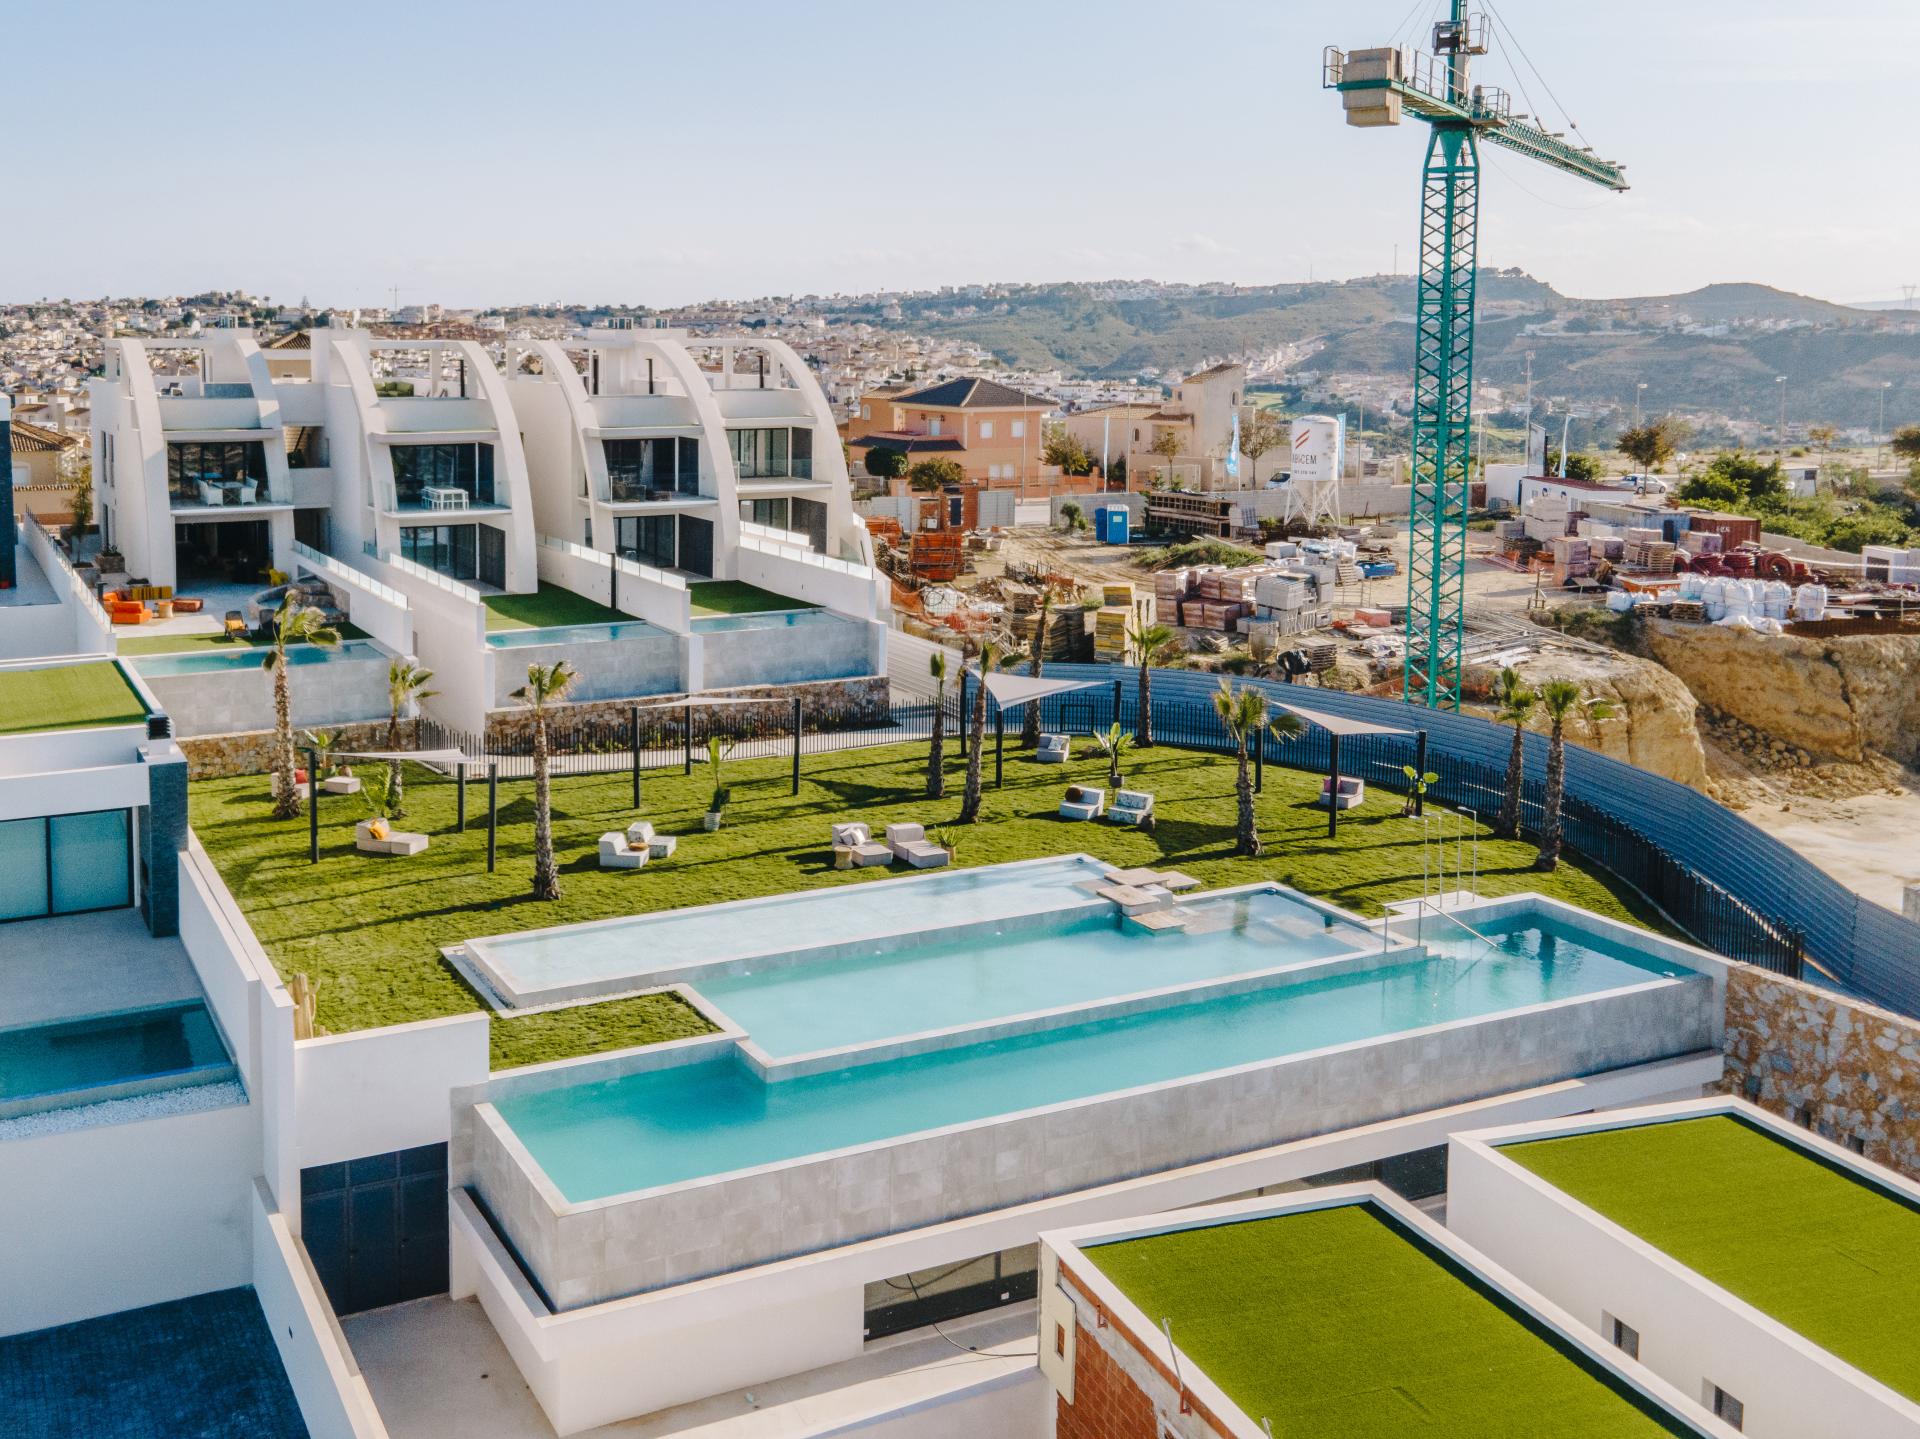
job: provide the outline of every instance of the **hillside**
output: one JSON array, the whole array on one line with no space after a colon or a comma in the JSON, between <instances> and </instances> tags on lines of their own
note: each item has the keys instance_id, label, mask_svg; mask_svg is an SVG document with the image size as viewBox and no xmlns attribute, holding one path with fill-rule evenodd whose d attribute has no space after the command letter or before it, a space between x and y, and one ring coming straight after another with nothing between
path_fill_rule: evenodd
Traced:
<instances>
[{"instance_id":1,"label":"hillside","mask_svg":"<svg viewBox=\"0 0 1920 1439\"><path fill-rule=\"evenodd\" d=\"M1905 317L1857 309L1752 283L1713 284L1684 294L1599 301L1568 297L1522 272L1481 271L1476 376L1484 382L1519 388L1532 350L1535 395L1566 397L1581 406L1632 406L1637 383L1647 383L1649 405L1764 420L1778 413L1777 375L1786 375L1790 418L1815 416L1844 426L1874 423L1885 381L1889 418L1920 413L1920 335L1899 332ZM1226 289L1122 283L993 287L986 298L964 300L948 295L900 298L898 318L887 317L878 303L850 306L835 317L979 343L1009 364L1107 377L1129 377L1150 369L1170 375L1213 357L1292 344L1315 349L1297 368L1401 377L1412 369L1414 282L1409 276L1375 276L1340 282ZM1695 326L1734 326L1724 335L1688 334L1674 327L1683 320ZM1549 333L1523 333L1550 324Z\"/></svg>"}]
</instances>

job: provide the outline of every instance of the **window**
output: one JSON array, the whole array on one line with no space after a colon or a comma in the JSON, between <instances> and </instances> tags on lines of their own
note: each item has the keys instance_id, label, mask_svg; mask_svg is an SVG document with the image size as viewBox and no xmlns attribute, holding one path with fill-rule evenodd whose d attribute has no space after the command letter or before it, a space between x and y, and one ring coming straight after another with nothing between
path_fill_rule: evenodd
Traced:
<instances>
[{"instance_id":1,"label":"window","mask_svg":"<svg viewBox=\"0 0 1920 1439\"><path fill-rule=\"evenodd\" d=\"M1064 1325L1056 1323L1054 1327L1054 1348L1057 1357L1065 1358L1066 1350L1067 1332Z\"/></svg>"},{"instance_id":2,"label":"window","mask_svg":"<svg viewBox=\"0 0 1920 1439\"><path fill-rule=\"evenodd\" d=\"M1016 439L1024 438L1026 431L1026 424L1024 420L1015 420L1010 423L1010 437Z\"/></svg>"},{"instance_id":3,"label":"window","mask_svg":"<svg viewBox=\"0 0 1920 1439\"><path fill-rule=\"evenodd\" d=\"M677 491L685 492L679 478L684 461L678 451L683 444L691 450L697 491L697 440L681 441L672 437L635 439L609 439L602 442L609 479L610 500L633 501L669 497Z\"/></svg>"},{"instance_id":4,"label":"window","mask_svg":"<svg viewBox=\"0 0 1920 1439\"><path fill-rule=\"evenodd\" d=\"M478 541L474 524L404 527L400 531L402 558L454 579L467 580L478 577Z\"/></svg>"},{"instance_id":5,"label":"window","mask_svg":"<svg viewBox=\"0 0 1920 1439\"><path fill-rule=\"evenodd\" d=\"M1638 1331L1613 1315L1604 1315L1603 1331L1611 1343L1622 1351L1630 1358L1638 1360L1640 1353L1640 1336Z\"/></svg>"},{"instance_id":6,"label":"window","mask_svg":"<svg viewBox=\"0 0 1920 1439\"><path fill-rule=\"evenodd\" d=\"M979 438L984 441L994 438L994 422L982 420L979 425Z\"/></svg>"},{"instance_id":7,"label":"window","mask_svg":"<svg viewBox=\"0 0 1920 1439\"><path fill-rule=\"evenodd\" d=\"M760 478L811 477L811 430L776 427L772 428L728 430L729 442L738 477L743 479Z\"/></svg>"},{"instance_id":8,"label":"window","mask_svg":"<svg viewBox=\"0 0 1920 1439\"><path fill-rule=\"evenodd\" d=\"M933 436L940 436L942 433L942 419L938 416L934 416L929 418L929 433Z\"/></svg>"},{"instance_id":9,"label":"window","mask_svg":"<svg viewBox=\"0 0 1920 1439\"><path fill-rule=\"evenodd\" d=\"M107 810L0 822L0 921L125 907L132 903L131 821L127 810Z\"/></svg>"},{"instance_id":10,"label":"window","mask_svg":"<svg viewBox=\"0 0 1920 1439\"><path fill-rule=\"evenodd\" d=\"M265 497L266 473L263 444L256 442L215 443L168 443L167 448L168 486L173 501L194 504L233 504L254 502Z\"/></svg>"},{"instance_id":11,"label":"window","mask_svg":"<svg viewBox=\"0 0 1920 1439\"><path fill-rule=\"evenodd\" d=\"M1744 1429L1744 1403L1708 1381L1709 1406L1713 1414L1738 1432Z\"/></svg>"},{"instance_id":12,"label":"window","mask_svg":"<svg viewBox=\"0 0 1920 1439\"><path fill-rule=\"evenodd\" d=\"M393 445L391 451L397 507L406 508L430 508L423 493L427 488L463 490L474 503L491 504L495 501L493 445L484 443L455 444Z\"/></svg>"},{"instance_id":13,"label":"window","mask_svg":"<svg viewBox=\"0 0 1920 1439\"><path fill-rule=\"evenodd\" d=\"M616 547L621 556L660 568L674 568L676 561L677 520L673 513L619 517L616 526Z\"/></svg>"},{"instance_id":14,"label":"window","mask_svg":"<svg viewBox=\"0 0 1920 1439\"><path fill-rule=\"evenodd\" d=\"M871 406L863 403L861 406L861 418L870 420L872 417Z\"/></svg>"},{"instance_id":15,"label":"window","mask_svg":"<svg viewBox=\"0 0 1920 1439\"><path fill-rule=\"evenodd\" d=\"M740 506L742 519L758 525L784 530L791 529L789 502L786 498L744 500Z\"/></svg>"}]
</instances>

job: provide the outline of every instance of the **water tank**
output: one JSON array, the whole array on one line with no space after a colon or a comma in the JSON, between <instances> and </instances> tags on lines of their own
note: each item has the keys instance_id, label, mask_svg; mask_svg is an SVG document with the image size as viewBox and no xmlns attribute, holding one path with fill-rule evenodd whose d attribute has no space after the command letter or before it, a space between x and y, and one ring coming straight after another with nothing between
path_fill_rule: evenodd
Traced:
<instances>
[{"instance_id":1,"label":"water tank","mask_svg":"<svg viewBox=\"0 0 1920 1439\"><path fill-rule=\"evenodd\" d=\"M1330 483L1339 480L1344 459L1344 419L1320 415L1310 415L1294 419L1290 424L1291 457L1289 467L1292 483Z\"/></svg>"}]
</instances>

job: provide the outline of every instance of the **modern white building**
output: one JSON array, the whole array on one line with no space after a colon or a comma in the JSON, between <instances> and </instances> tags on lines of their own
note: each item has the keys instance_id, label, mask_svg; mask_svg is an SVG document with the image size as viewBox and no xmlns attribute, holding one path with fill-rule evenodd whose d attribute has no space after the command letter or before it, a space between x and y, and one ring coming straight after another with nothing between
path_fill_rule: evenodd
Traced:
<instances>
[{"instance_id":1,"label":"modern white building","mask_svg":"<svg viewBox=\"0 0 1920 1439\"><path fill-rule=\"evenodd\" d=\"M871 539L852 511L846 467L828 400L808 368L784 341L760 337L700 342L704 351L718 350L719 368L704 370L684 331L660 329L594 329L567 340L508 346L506 369L535 479L535 514L541 533L695 577L734 578L742 523L800 534L815 552L859 564L871 564Z\"/></svg>"}]
</instances>

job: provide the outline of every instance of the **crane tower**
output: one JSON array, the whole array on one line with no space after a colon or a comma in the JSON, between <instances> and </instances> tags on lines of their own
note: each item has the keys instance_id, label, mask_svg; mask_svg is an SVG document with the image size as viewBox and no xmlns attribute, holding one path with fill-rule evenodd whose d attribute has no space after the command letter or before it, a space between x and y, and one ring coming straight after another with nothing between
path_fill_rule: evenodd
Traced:
<instances>
[{"instance_id":1,"label":"crane tower","mask_svg":"<svg viewBox=\"0 0 1920 1439\"><path fill-rule=\"evenodd\" d=\"M1459 708L1469 481L1480 140L1495 144L1609 189L1626 190L1624 169L1513 111L1507 92L1470 81L1471 58L1487 53L1490 28L1484 15L1467 13L1465 0L1450 0L1449 16L1434 25L1431 52L1388 48L1325 52L1323 85L1340 92L1348 124L1363 127L1398 125L1407 112L1431 126L1423 173L1417 288L1409 584L1404 693L1409 702L1454 709Z\"/></svg>"}]
</instances>

